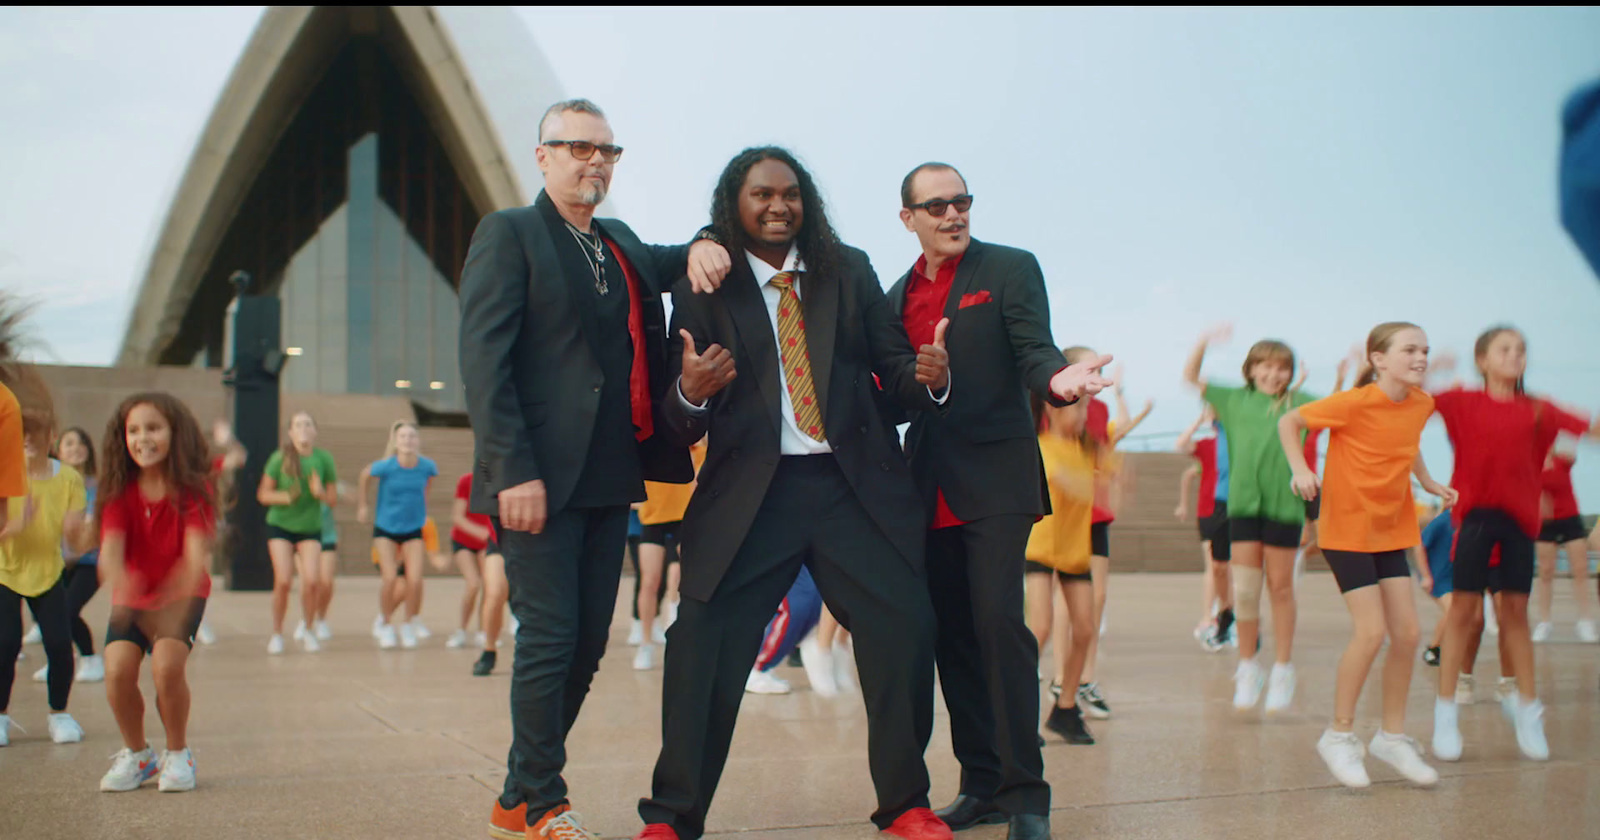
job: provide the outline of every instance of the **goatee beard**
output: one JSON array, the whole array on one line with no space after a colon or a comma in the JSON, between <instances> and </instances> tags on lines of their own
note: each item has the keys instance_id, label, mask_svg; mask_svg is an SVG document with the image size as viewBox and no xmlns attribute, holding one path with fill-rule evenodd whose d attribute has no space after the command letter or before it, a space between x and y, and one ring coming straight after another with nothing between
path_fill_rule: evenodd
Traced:
<instances>
[{"instance_id":1,"label":"goatee beard","mask_svg":"<svg viewBox=\"0 0 1600 840\"><path fill-rule=\"evenodd\" d=\"M577 197L579 203L587 206L594 207L598 206L605 198L607 193L606 188L599 186L588 187L580 188Z\"/></svg>"}]
</instances>

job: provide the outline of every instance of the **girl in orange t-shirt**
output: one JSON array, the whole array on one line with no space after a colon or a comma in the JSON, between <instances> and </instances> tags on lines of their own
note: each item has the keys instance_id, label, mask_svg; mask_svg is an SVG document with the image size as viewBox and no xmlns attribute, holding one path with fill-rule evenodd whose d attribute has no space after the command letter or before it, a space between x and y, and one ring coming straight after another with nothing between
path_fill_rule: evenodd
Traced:
<instances>
[{"instance_id":1,"label":"girl in orange t-shirt","mask_svg":"<svg viewBox=\"0 0 1600 840\"><path fill-rule=\"evenodd\" d=\"M1410 481L1414 473L1423 489L1453 504L1456 491L1433 480L1419 454L1420 436L1434 409L1434 399L1422 389L1429 353L1426 334L1414 324L1392 321L1373 328L1366 341L1367 368L1353 388L1291 410L1279 422L1280 439L1293 472L1293 490L1308 501L1322 496L1318 541L1351 613L1355 632L1338 664L1334 719L1318 743L1318 751L1340 783L1357 788L1370 785L1364 765L1365 749L1353 731L1357 702L1366 678L1387 634L1390 642L1383 678L1383 724L1370 744L1372 753L1417 784L1432 785L1439 774L1424 762L1414 741L1403 734L1406 703L1420 634L1406 552L1421 543ZM1306 460L1301 441L1306 429L1329 429L1329 443L1322 482ZM1430 572L1422 568L1423 588L1431 588Z\"/></svg>"}]
</instances>

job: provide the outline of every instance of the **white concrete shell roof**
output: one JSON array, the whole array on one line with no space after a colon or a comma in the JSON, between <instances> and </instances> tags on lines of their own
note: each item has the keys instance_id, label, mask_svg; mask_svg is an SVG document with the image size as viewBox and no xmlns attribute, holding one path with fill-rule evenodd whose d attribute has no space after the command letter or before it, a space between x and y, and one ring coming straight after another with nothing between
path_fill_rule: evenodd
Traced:
<instances>
[{"instance_id":1,"label":"white concrete shell roof","mask_svg":"<svg viewBox=\"0 0 1600 840\"><path fill-rule=\"evenodd\" d=\"M476 208L483 212L525 204L529 195L517 172L537 173L533 158L539 117L548 104L562 97L555 75L520 18L507 7L268 7L218 97L161 222L134 299L116 363L120 365L152 365L178 333L185 312L215 252L278 139L349 35L378 32L380 14L390 14L405 47L394 57L417 86L416 99L442 143Z\"/></svg>"}]
</instances>

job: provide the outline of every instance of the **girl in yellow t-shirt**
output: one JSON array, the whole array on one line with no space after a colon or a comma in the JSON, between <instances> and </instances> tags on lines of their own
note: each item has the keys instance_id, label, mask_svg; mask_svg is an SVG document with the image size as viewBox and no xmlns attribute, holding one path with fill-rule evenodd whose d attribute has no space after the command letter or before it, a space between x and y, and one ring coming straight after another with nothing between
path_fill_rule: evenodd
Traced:
<instances>
[{"instance_id":1,"label":"girl in yellow t-shirt","mask_svg":"<svg viewBox=\"0 0 1600 840\"><path fill-rule=\"evenodd\" d=\"M1045 406L1035 399L1035 415L1040 421L1039 445L1048 484L1051 513L1035 524L1025 551L1029 623L1041 648L1050 635L1054 590L1058 587L1065 601L1070 628L1070 644L1059 681L1063 687L1045 725L1072 744L1094 744L1077 703L1076 688L1097 629L1094 619L1094 595L1090 568L1092 523L1100 445L1087 434L1087 399L1063 408Z\"/></svg>"},{"instance_id":2,"label":"girl in yellow t-shirt","mask_svg":"<svg viewBox=\"0 0 1600 840\"><path fill-rule=\"evenodd\" d=\"M696 486L694 482L679 484L645 481L647 499L638 505L637 512L642 528L638 549L634 599L634 629L640 636L633 664L634 670L650 670L654 663L654 644L665 644L665 629L675 620L677 605L679 544L678 537L686 510ZM707 449L703 439L689 449L696 475L704 461ZM658 611L665 613L657 625Z\"/></svg>"}]
</instances>

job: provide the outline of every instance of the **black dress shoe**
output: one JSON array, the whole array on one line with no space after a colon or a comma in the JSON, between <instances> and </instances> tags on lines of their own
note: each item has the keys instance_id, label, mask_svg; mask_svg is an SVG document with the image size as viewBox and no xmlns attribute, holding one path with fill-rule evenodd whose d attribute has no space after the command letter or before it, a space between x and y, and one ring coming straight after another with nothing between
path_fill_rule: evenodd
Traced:
<instances>
[{"instance_id":1,"label":"black dress shoe","mask_svg":"<svg viewBox=\"0 0 1600 840\"><path fill-rule=\"evenodd\" d=\"M1036 815L1021 814L1010 817L1007 840L1051 840L1049 817L1045 815Z\"/></svg>"},{"instance_id":2,"label":"black dress shoe","mask_svg":"<svg viewBox=\"0 0 1600 840\"><path fill-rule=\"evenodd\" d=\"M982 824L999 824L1007 819L1006 813L991 801L961 794L951 804L934 812L936 816L945 822L952 831L961 831Z\"/></svg>"},{"instance_id":3,"label":"black dress shoe","mask_svg":"<svg viewBox=\"0 0 1600 840\"><path fill-rule=\"evenodd\" d=\"M490 651L484 651L472 668L472 675L481 677L490 675L493 671L497 660L496 652Z\"/></svg>"}]
</instances>

